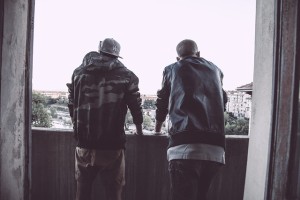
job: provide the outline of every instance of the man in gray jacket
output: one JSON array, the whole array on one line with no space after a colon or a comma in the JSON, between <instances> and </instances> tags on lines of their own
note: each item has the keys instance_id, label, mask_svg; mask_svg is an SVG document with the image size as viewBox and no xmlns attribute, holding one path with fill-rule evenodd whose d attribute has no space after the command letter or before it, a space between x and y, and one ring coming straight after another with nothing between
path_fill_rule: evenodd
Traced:
<instances>
[{"instance_id":1,"label":"man in gray jacket","mask_svg":"<svg viewBox=\"0 0 300 200\"><path fill-rule=\"evenodd\" d=\"M212 180L219 168L225 164L225 146L224 123L224 110L227 99L226 94L222 88L222 84L223 74L217 66L201 57L196 43L191 40L183 40L178 44L176 48L178 56L177 62L170 65L165 68L163 74L162 88L157 93L156 127L155 131L160 133L162 124L165 120L168 113L169 115L170 124L169 135L169 144L167 154L169 162L169 167L171 187L171 194L172 200L205 200Z\"/></svg>"},{"instance_id":2,"label":"man in gray jacket","mask_svg":"<svg viewBox=\"0 0 300 200\"><path fill-rule=\"evenodd\" d=\"M125 160L124 153L126 138L124 127L126 113L128 107L132 115L134 124L136 125L136 133L142 135L142 124L143 120L140 95L138 86L139 80L137 76L123 65L119 60L120 44L112 38L108 38L99 44L99 52L91 52L86 55L81 66L74 70L71 84L67 84L69 91L69 102L68 106L73 123L74 131L74 135L77 141L77 146L75 152L75 177L77 181L77 187L76 200L89 200L91 197L92 184L97 174L100 173L104 184L106 196L108 200L121 200L122 189L125 183Z\"/></svg>"}]
</instances>

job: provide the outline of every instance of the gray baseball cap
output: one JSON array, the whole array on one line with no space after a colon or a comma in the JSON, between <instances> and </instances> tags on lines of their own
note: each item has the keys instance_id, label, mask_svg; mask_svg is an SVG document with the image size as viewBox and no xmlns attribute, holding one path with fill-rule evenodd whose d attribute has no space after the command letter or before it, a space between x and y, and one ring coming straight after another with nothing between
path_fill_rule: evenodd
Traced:
<instances>
[{"instance_id":1,"label":"gray baseball cap","mask_svg":"<svg viewBox=\"0 0 300 200\"><path fill-rule=\"evenodd\" d=\"M121 49L120 45L117 41L112 38L107 38L102 41L100 41L99 46L98 48L99 52L103 52L108 54L113 55L117 57L121 58L123 57L119 56L120 50Z\"/></svg>"}]
</instances>

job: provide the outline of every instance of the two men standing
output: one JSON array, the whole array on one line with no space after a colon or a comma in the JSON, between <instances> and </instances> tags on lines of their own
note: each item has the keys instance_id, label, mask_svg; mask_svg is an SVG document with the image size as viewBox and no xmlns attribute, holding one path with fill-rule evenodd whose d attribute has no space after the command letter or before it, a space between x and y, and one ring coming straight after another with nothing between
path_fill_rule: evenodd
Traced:
<instances>
[{"instance_id":1,"label":"two men standing","mask_svg":"<svg viewBox=\"0 0 300 200\"><path fill-rule=\"evenodd\" d=\"M178 62L166 67L163 74L162 88L157 92L156 132L160 132L163 123L168 115L171 123L168 152L169 167L171 182L171 192L172 200L191 200L206 199L206 195L213 177L225 161L224 110L224 103L226 103L226 95L222 88L223 73L214 64L200 57L196 43L191 40L184 40L177 45ZM121 200L122 187L125 182L125 170L124 152L125 142L124 125L127 106L131 112L137 133L142 135L142 114L141 103L138 85L138 78L118 60L120 50L120 46L114 39L106 39L99 45L99 52L91 52L86 55L81 66L73 71L72 82L69 86L69 104L70 114L73 121L75 137L77 141L75 155L76 161L75 165L77 185L76 199L90 199L92 183L98 172L104 172L102 177L109 199Z\"/></svg>"}]
</instances>

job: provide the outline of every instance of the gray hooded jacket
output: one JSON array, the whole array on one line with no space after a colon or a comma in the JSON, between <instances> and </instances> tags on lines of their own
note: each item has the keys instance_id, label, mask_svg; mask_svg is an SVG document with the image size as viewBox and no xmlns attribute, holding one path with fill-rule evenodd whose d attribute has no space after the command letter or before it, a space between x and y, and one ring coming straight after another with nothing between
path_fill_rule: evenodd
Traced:
<instances>
[{"instance_id":1,"label":"gray hooded jacket","mask_svg":"<svg viewBox=\"0 0 300 200\"><path fill-rule=\"evenodd\" d=\"M138 85L139 81L138 77L131 71L126 68L117 58L112 57L96 52L90 52L85 57L82 64L73 72L71 84L67 84L69 91L69 101L68 105L74 128L75 137L78 142L76 146L91 149L118 149L125 148L126 139L124 129L125 117L127 112L127 108L129 108L133 117L134 124L140 125L143 121L140 95Z\"/></svg>"}]
</instances>

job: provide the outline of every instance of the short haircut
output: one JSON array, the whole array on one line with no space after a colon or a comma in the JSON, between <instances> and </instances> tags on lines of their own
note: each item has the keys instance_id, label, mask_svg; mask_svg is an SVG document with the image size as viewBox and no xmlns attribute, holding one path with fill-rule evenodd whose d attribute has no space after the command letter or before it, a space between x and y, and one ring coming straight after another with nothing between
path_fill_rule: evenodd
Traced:
<instances>
[{"instance_id":1,"label":"short haircut","mask_svg":"<svg viewBox=\"0 0 300 200\"><path fill-rule=\"evenodd\" d=\"M198 52L198 48L196 43L192 40L188 39L186 39L182 41L177 45L176 50L179 57L182 57L194 55Z\"/></svg>"}]
</instances>

